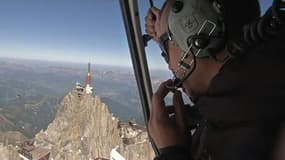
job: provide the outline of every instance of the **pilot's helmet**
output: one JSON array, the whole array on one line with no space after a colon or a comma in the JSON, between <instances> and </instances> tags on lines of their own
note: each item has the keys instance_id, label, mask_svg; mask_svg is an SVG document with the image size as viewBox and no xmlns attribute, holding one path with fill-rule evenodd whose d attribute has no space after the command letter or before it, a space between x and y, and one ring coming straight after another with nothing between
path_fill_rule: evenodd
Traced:
<instances>
[{"instance_id":1,"label":"pilot's helmet","mask_svg":"<svg viewBox=\"0 0 285 160\"><path fill-rule=\"evenodd\" d=\"M196 53L198 57L208 57L209 55L208 51L212 49L217 49L216 46L223 46L225 33L223 19L222 15L221 6L217 1L213 0L176 0L170 12L168 20L168 25L169 33L171 40L181 48L184 52L191 51Z\"/></svg>"}]
</instances>

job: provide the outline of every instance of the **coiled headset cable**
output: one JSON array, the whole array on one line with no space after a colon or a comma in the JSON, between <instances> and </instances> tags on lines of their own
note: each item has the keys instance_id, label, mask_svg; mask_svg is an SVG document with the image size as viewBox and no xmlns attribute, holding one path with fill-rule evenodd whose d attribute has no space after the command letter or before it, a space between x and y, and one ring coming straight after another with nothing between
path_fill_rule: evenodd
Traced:
<instances>
[{"instance_id":1,"label":"coiled headset cable","mask_svg":"<svg viewBox=\"0 0 285 160\"><path fill-rule=\"evenodd\" d=\"M246 54L247 51L255 47L262 42L267 41L275 37L281 32L284 30L285 18L285 3L281 0L274 0L272 5L262 17L252 23L245 25L243 29L243 37L237 41L227 45L228 54L232 57L236 57L237 56Z\"/></svg>"}]
</instances>

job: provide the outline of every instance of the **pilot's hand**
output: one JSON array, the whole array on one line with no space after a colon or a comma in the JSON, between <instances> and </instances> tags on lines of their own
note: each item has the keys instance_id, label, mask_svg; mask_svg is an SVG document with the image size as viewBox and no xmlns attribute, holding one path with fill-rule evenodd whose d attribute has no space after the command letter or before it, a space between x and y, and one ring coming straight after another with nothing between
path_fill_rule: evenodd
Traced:
<instances>
[{"instance_id":1,"label":"pilot's hand","mask_svg":"<svg viewBox=\"0 0 285 160\"><path fill-rule=\"evenodd\" d=\"M183 110L184 103L182 98L181 91L175 91L173 98L173 103L175 111L175 121L171 120L168 115L166 111L164 99L169 92L167 86L173 82L169 80L163 83L162 83L157 91L153 96L152 101L152 106L150 118L148 125L149 132L151 137L159 149L179 145L183 145L185 146L190 145L191 136L189 132L188 134L186 116Z\"/></svg>"},{"instance_id":2,"label":"pilot's hand","mask_svg":"<svg viewBox=\"0 0 285 160\"><path fill-rule=\"evenodd\" d=\"M161 33L160 28L160 10L154 7L153 7L149 9L147 15L145 17L145 27L146 33L152 37L154 41L159 42L159 37L164 33Z\"/></svg>"}]
</instances>

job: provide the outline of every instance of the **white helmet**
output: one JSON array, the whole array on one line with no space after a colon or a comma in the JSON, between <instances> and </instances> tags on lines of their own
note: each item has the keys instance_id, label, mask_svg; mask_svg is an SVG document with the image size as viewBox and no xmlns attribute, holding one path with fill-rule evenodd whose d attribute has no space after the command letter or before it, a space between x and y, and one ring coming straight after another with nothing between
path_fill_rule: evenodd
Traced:
<instances>
[{"instance_id":1,"label":"white helmet","mask_svg":"<svg viewBox=\"0 0 285 160\"><path fill-rule=\"evenodd\" d=\"M222 13L221 5L217 1L213 0L176 0L170 12L168 20L169 34L172 40L187 54L191 51L193 53L198 57L211 57L215 56L216 52L224 48L225 44L225 30Z\"/></svg>"}]
</instances>

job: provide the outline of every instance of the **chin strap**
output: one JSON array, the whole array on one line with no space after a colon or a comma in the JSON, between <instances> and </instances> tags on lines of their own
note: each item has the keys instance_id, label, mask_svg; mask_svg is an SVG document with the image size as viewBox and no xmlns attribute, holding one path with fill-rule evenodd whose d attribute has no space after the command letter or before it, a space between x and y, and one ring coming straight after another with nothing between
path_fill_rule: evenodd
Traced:
<instances>
[{"instance_id":1,"label":"chin strap","mask_svg":"<svg viewBox=\"0 0 285 160\"><path fill-rule=\"evenodd\" d=\"M173 73L174 75L173 80L173 84L170 86L166 86L173 92L179 88L181 88L183 83L186 79L190 77L190 76L194 71L196 67L196 57L199 53L199 52L195 55L191 50L192 47L190 46L186 52L183 55L178 65L178 69ZM191 54L193 58L189 65L186 61L185 63L185 59L188 58L189 54ZM177 73L178 75L180 70L181 71L182 69L183 73L183 77L181 79L177 77Z\"/></svg>"}]
</instances>

